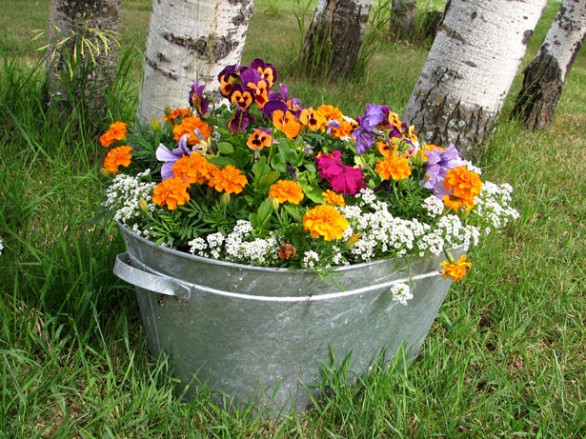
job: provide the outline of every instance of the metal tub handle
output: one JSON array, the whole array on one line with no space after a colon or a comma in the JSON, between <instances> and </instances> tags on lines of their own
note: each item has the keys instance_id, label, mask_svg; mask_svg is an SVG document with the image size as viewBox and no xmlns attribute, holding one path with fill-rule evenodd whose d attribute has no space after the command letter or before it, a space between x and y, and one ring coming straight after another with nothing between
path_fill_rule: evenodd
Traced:
<instances>
[{"instance_id":1,"label":"metal tub handle","mask_svg":"<svg viewBox=\"0 0 586 439\"><path fill-rule=\"evenodd\" d=\"M161 294L177 297L184 300L189 300L190 296L190 289L169 278L163 277L159 275L153 274L130 265L130 258L128 253L122 253L117 255L113 270L114 274L121 279L137 287Z\"/></svg>"}]
</instances>

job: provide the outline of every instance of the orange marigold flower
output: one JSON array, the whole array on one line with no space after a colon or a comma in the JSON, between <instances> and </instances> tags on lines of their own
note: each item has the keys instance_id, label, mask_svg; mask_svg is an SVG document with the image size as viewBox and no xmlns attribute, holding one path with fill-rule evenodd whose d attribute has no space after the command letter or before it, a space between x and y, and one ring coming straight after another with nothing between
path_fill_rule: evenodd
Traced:
<instances>
[{"instance_id":1,"label":"orange marigold flower","mask_svg":"<svg viewBox=\"0 0 586 439\"><path fill-rule=\"evenodd\" d=\"M239 169L232 165L228 165L220 170L213 170L211 178L207 184L212 187L217 191L220 192L224 191L229 194L234 193L241 193L244 187L248 182L247 178L242 173Z\"/></svg>"},{"instance_id":2,"label":"orange marigold flower","mask_svg":"<svg viewBox=\"0 0 586 439\"><path fill-rule=\"evenodd\" d=\"M193 113L190 108L187 107L183 108L176 108L172 110L168 110L163 117L163 121L169 121L173 125L177 124L177 119L181 118L192 117Z\"/></svg>"},{"instance_id":3,"label":"orange marigold flower","mask_svg":"<svg viewBox=\"0 0 586 439\"><path fill-rule=\"evenodd\" d=\"M108 173L113 174L117 173L119 166L127 167L130 165L132 156L132 147L125 145L127 146L122 146L111 149L107 154L104 160L104 167Z\"/></svg>"},{"instance_id":4,"label":"orange marigold flower","mask_svg":"<svg viewBox=\"0 0 586 439\"><path fill-rule=\"evenodd\" d=\"M210 168L210 164L207 159L196 152L195 152L190 155L184 155L174 164L172 170L174 175L181 178L188 183L195 183L202 184L208 181L212 177L212 172Z\"/></svg>"},{"instance_id":5,"label":"orange marigold flower","mask_svg":"<svg viewBox=\"0 0 586 439\"><path fill-rule=\"evenodd\" d=\"M458 260L459 261L451 262L445 261L440 264L443 269L441 272L442 276L446 278L450 278L454 281L458 281L465 277L465 276L472 265L470 262L466 262L466 255L462 255Z\"/></svg>"},{"instance_id":6,"label":"orange marigold flower","mask_svg":"<svg viewBox=\"0 0 586 439\"><path fill-rule=\"evenodd\" d=\"M343 115L342 111L338 108L332 105L322 104L315 110L328 121L331 120L336 120L340 121L343 120Z\"/></svg>"},{"instance_id":7,"label":"orange marigold flower","mask_svg":"<svg viewBox=\"0 0 586 439\"><path fill-rule=\"evenodd\" d=\"M346 218L332 206L326 205L319 205L306 212L302 221L305 229L310 232L310 236L314 238L323 237L325 241L330 241L334 239L341 239L349 224Z\"/></svg>"},{"instance_id":8,"label":"orange marigold flower","mask_svg":"<svg viewBox=\"0 0 586 439\"><path fill-rule=\"evenodd\" d=\"M411 174L412 170L410 164L406 158L398 156L389 155L377 163L375 168L378 174L385 180L399 180L408 178Z\"/></svg>"},{"instance_id":9,"label":"orange marigold flower","mask_svg":"<svg viewBox=\"0 0 586 439\"><path fill-rule=\"evenodd\" d=\"M260 150L266 147L272 146L273 140L272 134L270 130L259 128L254 131L250 136L247 142L247 146L254 150Z\"/></svg>"},{"instance_id":10,"label":"orange marigold flower","mask_svg":"<svg viewBox=\"0 0 586 439\"><path fill-rule=\"evenodd\" d=\"M178 205L182 205L189 201L190 197L188 192L189 184L179 177L173 177L162 181L153 189L152 201L161 207L166 204L168 209L172 210L176 209Z\"/></svg>"},{"instance_id":11,"label":"orange marigold flower","mask_svg":"<svg viewBox=\"0 0 586 439\"><path fill-rule=\"evenodd\" d=\"M472 199L456 197L452 195L443 195L442 198L445 207L452 210L457 213L464 206L468 212L473 208L474 204L474 200Z\"/></svg>"},{"instance_id":12,"label":"orange marigold flower","mask_svg":"<svg viewBox=\"0 0 586 439\"><path fill-rule=\"evenodd\" d=\"M322 193L322 197L323 201L327 204L334 205L343 206L345 205L345 201L343 195L337 193L329 189Z\"/></svg>"},{"instance_id":13,"label":"orange marigold flower","mask_svg":"<svg viewBox=\"0 0 586 439\"><path fill-rule=\"evenodd\" d=\"M109 147L116 141L120 141L124 139L127 135L127 124L120 121L116 121L110 125L108 130L100 136L99 140L101 145L105 147Z\"/></svg>"},{"instance_id":14,"label":"orange marigold flower","mask_svg":"<svg viewBox=\"0 0 586 439\"><path fill-rule=\"evenodd\" d=\"M174 126L173 129L174 140L179 141L183 135L187 134L189 136L186 142L190 145L195 145L200 143L202 139L208 140L212 133L212 128L208 124L198 117L186 117L182 119L180 124ZM198 130L202 138L196 134L196 130Z\"/></svg>"},{"instance_id":15,"label":"orange marigold flower","mask_svg":"<svg viewBox=\"0 0 586 439\"><path fill-rule=\"evenodd\" d=\"M268 197L275 199L282 203L288 202L293 204L298 205L304 197L304 195L301 186L297 182L286 180L279 180L271 186L269 190Z\"/></svg>"},{"instance_id":16,"label":"orange marigold flower","mask_svg":"<svg viewBox=\"0 0 586 439\"><path fill-rule=\"evenodd\" d=\"M465 205L467 210L471 210L474 205L474 198L479 195L482 187L482 182L478 174L468 170L465 166L456 167L448 171L444 180L444 188L450 192L449 197L444 196L444 204L447 197L449 202L460 202L459 208L462 204ZM455 210L453 206L448 206L446 203L446 206Z\"/></svg>"},{"instance_id":17,"label":"orange marigold flower","mask_svg":"<svg viewBox=\"0 0 586 439\"><path fill-rule=\"evenodd\" d=\"M298 136L301 130L302 126L299 121L296 120L294 114L289 111L285 113L281 110L275 110L272 115L272 120L274 125L276 129L283 132L288 138L292 140Z\"/></svg>"}]
</instances>

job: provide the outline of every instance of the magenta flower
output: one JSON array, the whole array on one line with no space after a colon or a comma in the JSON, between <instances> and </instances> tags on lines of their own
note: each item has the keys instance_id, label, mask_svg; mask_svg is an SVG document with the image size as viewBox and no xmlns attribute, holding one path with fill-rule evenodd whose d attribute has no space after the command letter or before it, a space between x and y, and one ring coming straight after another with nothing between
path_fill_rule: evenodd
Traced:
<instances>
[{"instance_id":1,"label":"magenta flower","mask_svg":"<svg viewBox=\"0 0 586 439\"><path fill-rule=\"evenodd\" d=\"M341 160L341 152L336 150L329 154L325 154L315 158L318 169L320 172L320 177L329 183L335 192L348 195L354 195L360 191L365 186L363 182L364 180L362 169L344 165Z\"/></svg>"}]
</instances>

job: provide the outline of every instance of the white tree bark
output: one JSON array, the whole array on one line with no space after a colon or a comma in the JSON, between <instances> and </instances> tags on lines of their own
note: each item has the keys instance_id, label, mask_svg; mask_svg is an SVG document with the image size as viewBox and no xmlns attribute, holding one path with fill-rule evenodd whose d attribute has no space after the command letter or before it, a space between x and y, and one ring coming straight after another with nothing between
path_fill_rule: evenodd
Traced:
<instances>
[{"instance_id":1,"label":"white tree bark","mask_svg":"<svg viewBox=\"0 0 586 439\"><path fill-rule=\"evenodd\" d=\"M530 130L535 130L546 126L551 123L554 111L560 98L565 80L586 35L586 0L564 0L556 16L536 57L527 67L524 72L523 86L517 98L513 114L520 117Z\"/></svg>"},{"instance_id":2,"label":"white tree bark","mask_svg":"<svg viewBox=\"0 0 586 439\"><path fill-rule=\"evenodd\" d=\"M333 80L349 75L356 64L364 36L366 26L368 22L372 0L319 0L313 20L304 41L303 56L304 69L308 75Z\"/></svg>"},{"instance_id":3,"label":"white tree bark","mask_svg":"<svg viewBox=\"0 0 586 439\"><path fill-rule=\"evenodd\" d=\"M216 91L218 87L217 76L226 65L239 64L244 47L249 20L252 15L254 0L153 0L151 20L149 28L143 78L139 100L138 114L143 121L161 117L166 106L177 107L187 107L189 90L195 80L206 84L206 91Z\"/></svg>"},{"instance_id":4,"label":"white tree bark","mask_svg":"<svg viewBox=\"0 0 586 439\"><path fill-rule=\"evenodd\" d=\"M406 122L415 125L421 136L429 142L443 144L454 143L464 156L477 157L482 153L480 147L488 136L492 123L501 107L515 77L536 24L548 0L451 0L444 18L406 109L403 117Z\"/></svg>"}]
</instances>

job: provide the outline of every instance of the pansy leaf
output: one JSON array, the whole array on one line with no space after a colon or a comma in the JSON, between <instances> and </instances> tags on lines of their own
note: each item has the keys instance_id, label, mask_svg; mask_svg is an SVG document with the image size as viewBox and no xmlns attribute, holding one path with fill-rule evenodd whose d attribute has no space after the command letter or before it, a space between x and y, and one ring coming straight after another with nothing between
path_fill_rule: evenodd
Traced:
<instances>
[{"instance_id":1,"label":"pansy leaf","mask_svg":"<svg viewBox=\"0 0 586 439\"><path fill-rule=\"evenodd\" d=\"M213 157L209 159L209 162L221 168L226 167L224 166L230 165L237 166L238 165L234 159L230 157L224 156L220 156L222 157Z\"/></svg>"},{"instance_id":2,"label":"pansy leaf","mask_svg":"<svg viewBox=\"0 0 586 439\"><path fill-rule=\"evenodd\" d=\"M257 219L259 224L263 229L267 225L269 221L274 210L273 205L273 199L269 198L262 202L257 211Z\"/></svg>"},{"instance_id":3,"label":"pansy leaf","mask_svg":"<svg viewBox=\"0 0 586 439\"><path fill-rule=\"evenodd\" d=\"M318 186L309 184L305 182L299 181L302 187L303 193L312 201L319 204L323 203L322 192L323 194L323 189Z\"/></svg>"},{"instance_id":4,"label":"pansy leaf","mask_svg":"<svg viewBox=\"0 0 586 439\"><path fill-rule=\"evenodd\" d=\"M294 220L298 221L298 222L302 220L302 215L299 206L288 204L284 204L284 208L285 212L289 214Z\"/></svg>"},{"instance_id":5,"label":"pansy leaf","mask_svg":"<svg viewBox=\"0 0 586 439\"><path fill-rule=\"evenodd\" d=\"M273 170L267 173L263 176L259 182L260 187L267 187L274 183L274 182L278 180L279 176L278 172Z\"/></svg>"},{"instance_id":6,"label":"pansy leaf","mask_svg":"<svg viewBox=\"0 0 586 439\"><path fill-rule=\"evenodd\" d=\"M218 151L223 154L232 154L234 151L234 146L231 144L227 142L221 142L217 144Z\"/></svg>"}]
</instances>

